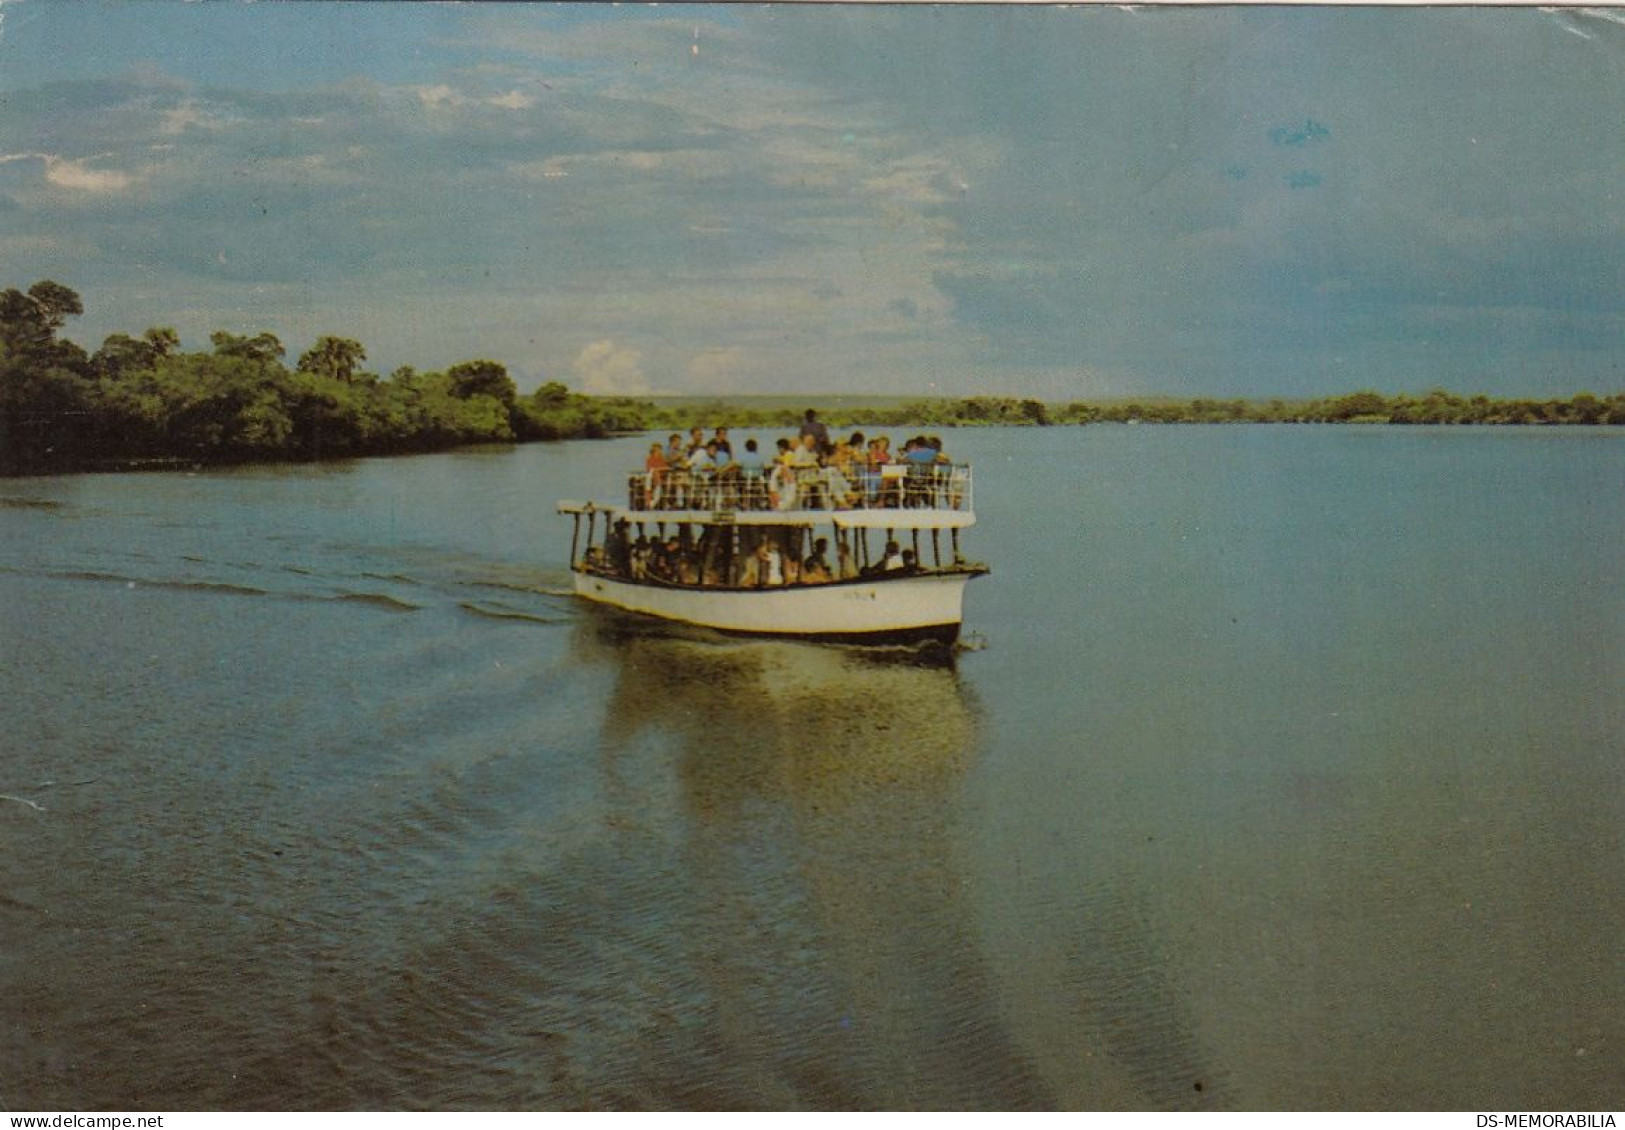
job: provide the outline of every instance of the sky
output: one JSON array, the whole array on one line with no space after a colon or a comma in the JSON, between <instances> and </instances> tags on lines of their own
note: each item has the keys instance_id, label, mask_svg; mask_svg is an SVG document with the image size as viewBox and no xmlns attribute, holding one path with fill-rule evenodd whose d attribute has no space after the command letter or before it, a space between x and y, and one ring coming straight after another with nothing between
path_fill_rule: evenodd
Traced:
<instances>
[{"instance_id":1,"label":"sky","mask_svg":"<svg viewBox=\"0 0 1625 1130\"><path fill-rule=\"evenodd\" d=\"M207 348L211 331L277 333L294 358L323 333L359 339L378 373L495 358L528 390L549 379L597 394L1011 394L1057 401L1147 395L1265 398L1430 390L1540 397L1625 390L1625 12L1619 9L768 5L286 4L0 0L0 286L54 279L79 291L87 309L66 334L93 350L107 334L170 324L188 348Z\"/></svg>"}]
</instances>

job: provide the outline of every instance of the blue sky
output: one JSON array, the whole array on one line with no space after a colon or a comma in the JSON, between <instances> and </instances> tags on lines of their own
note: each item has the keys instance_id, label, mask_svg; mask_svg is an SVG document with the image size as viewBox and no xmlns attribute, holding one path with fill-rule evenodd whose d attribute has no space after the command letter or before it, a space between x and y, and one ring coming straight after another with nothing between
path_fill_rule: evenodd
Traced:
<instances>
[{"instance_id":1,"label":"blue sky","mask_svg":"<svg viewBox=\"0 0 1625 1130\"><path fill-rule=\"evenodd\" d=\"M1151 394L1271 397L1382 389L1557 395L1625 389L1625 14L1617 10L973 7L104 3L11 0L0 7L0 254L8 286L50 277L80 290L88 311L68 332L91 349L108 333L170 324L196 349L213 329L277 332L295 355L322 333L358 338L379 372L489 356L505 362L526 389L551 378L591 392L1015 394L1061 399Z\"/></svg>"}]
</instances>

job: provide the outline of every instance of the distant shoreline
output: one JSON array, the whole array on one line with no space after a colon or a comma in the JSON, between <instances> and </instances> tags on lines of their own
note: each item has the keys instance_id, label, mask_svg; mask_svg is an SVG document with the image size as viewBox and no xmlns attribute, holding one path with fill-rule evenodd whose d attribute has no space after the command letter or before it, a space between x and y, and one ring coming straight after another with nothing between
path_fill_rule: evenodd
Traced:
<instances>
[{"instance_id":1,"label":"distant shoreline","mask_svg":"<svg viewBox=\"0 0 1625 1130\"><path fill-rule=\"evenodd\" d=\"M1130 400L1113 404L1012 402L1033 407L987 412L980 406L966 413L964 400L920 401L889 409L843 406L839 397L806 400L833 429L877 428L927 431L940 428L1075 427L1094 425L1305 425L1444 427L1590 427L1625 426L1625 394L1600 399L1584 393L1568 400L1510 401L1432 394L1425 398L1395 398L1379 410L1364 398L1377 394L1354 394L1328 400L1297 402ZM81 450L68 459L48 450L25 466L4 454L18 450L9 443L4 419L0 417L0 479L83 473L194 472L211 468L258 465L312 465L356 459L416 455L572 439L602 439L721 426L739 430L791 431L799 424L802 412L785 409L766 410L702 397L683 405L570 395L587 420L610 420L621 426L559 429L552 433L390 448L387 444L322 452L249 452L228 449L113 455ZM604 415L593 412L597 401Z\"/></svg>"},{"instance_id":2,"label":"distant shoreline","mask_svg":"<svg viewBox=\"0 0 1625 1130\"><path fill-rule=\"evenodd\" d=\"M1006 396L903 398L822 394L658 399L583 395L553 380L522 396L501 361L474 358L431 373L404 366L385 377L365 370L366 349L353 339L324 335L288 366L285 346L273 335L211 334L212 351L184 352L174 329L155 325L138 337L113 333L93 355L59 333L68 320L84 312L78 293L46 279L28 289L0 292L0 476L127 470L168 470L249 464L329 462L360 457L427 453L474 446L710 428L795 430L807 408L817 409L829 427L923 431L964 426L1072 426L1105 423L1179 424L1310 423L1440 426L1625 425L1625 392L1602 397L1586 391L1565 399L1463 397L1439 388L1420 395L1388 395L1368 390L1304 401L1149 397L1054 402Z\"/></svg>"}]
</instances>

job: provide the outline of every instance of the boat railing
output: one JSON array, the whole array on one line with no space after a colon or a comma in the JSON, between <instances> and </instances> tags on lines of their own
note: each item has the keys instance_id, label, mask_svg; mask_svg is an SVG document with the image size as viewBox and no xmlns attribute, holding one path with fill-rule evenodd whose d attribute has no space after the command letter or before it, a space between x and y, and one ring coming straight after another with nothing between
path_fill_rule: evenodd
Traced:
<instances>
[{"instance_id":1,"label":"boat railing","mask_svg":"<svg viewBox=\"0 0 1625 1130\"><path fill-rule=\"evenodd\" d=\"M635 511L731 511L905 509L917 508L967 512L973 510L973 478L970 464L895 463L857 469L850 476L830 466L703 469L668 468L632 473L628 480L628 509Z\"/></svg>"}]
</instances>

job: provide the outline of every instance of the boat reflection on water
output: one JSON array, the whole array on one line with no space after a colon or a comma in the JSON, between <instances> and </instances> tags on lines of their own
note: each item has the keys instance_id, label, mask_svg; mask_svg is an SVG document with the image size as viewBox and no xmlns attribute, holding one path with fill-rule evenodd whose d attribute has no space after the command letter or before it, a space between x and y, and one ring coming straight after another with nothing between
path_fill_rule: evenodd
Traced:
<instances>
[{"instance_id":1,"label":"boat reflection on water","mask_svg":"<svg viewBox=\"0 0 1625 1130\"><path fill-rule=\"evenodd\" d=\"M579 629L577 657L611 665L615 680L601 737L608 802L625 832L641 826L677 869L676 884L693 892L682 923L683 967L695 1011L682 1022L702 1026L704 1064L682 1064L692 1089L675 1101L770 1108L1047 1107L1054 1101L1005 1031L957 871L959 794L981 740L977 708L949 661L927 654L685 637L613 614L590 617Z\"/></svg>"}]
</instances>

